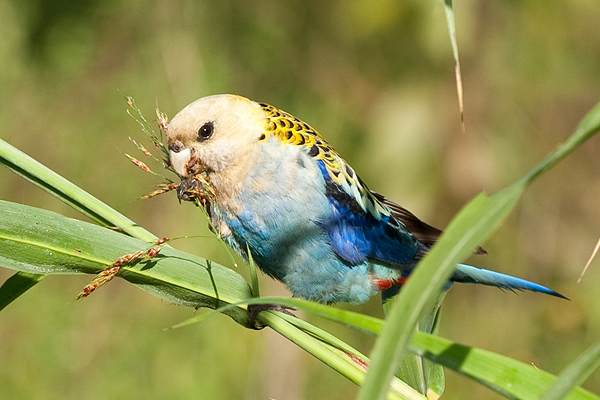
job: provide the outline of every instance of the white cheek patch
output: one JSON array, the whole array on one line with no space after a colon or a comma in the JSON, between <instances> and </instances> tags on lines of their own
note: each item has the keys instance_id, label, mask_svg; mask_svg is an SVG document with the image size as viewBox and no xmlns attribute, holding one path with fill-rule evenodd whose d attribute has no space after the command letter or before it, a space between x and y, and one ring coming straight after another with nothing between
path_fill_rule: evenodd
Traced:
<instances>
[{"instance_id":1,"label":"white cheek patch","mask_svg":"<svg viewBox=\"0 0 600 400\"><path fill-rule=\"evenodd\" d=\"M187 169L187 165L190 160L191 156L191 148L187 148L179 152L169 151L171 165L180 176L186 177L188 176Z\"/></svg>"}]
</instances>

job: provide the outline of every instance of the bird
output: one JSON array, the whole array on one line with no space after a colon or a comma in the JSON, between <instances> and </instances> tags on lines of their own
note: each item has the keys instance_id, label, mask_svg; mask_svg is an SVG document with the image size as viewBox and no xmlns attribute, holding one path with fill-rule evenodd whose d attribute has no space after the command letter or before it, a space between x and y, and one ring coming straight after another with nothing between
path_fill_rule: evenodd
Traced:
<instances>
[{"instance_id":1,"label":"bird","mask_svg":"<svg viewBox=\"0 0 600 400\"><path fill-rule=\"evenodd\" d=\"M176 114L166 127L170 165L182 179L177 191L180 200L193 200L189 189L199 188L198 175L208 183L214 201L204 203L214 228L225 242L246 260L251 256L261 271L285 284L294 297L326 304L339 303L361 304L381 292L383 297L398 292L418 263L430 250L443 231L422 221L412 213L384 196L369 189L352 168L315 129L298 118L268 104L255 102L239 95L221 94L201 98L188 105ZM516 277L465 264L457 264L447 286L455 282L476 283L513 291L524 290L543 293L562 298L566 297L544 286ZM476 253L486 253L481 247Z\"/></svg>"}]
</instances>

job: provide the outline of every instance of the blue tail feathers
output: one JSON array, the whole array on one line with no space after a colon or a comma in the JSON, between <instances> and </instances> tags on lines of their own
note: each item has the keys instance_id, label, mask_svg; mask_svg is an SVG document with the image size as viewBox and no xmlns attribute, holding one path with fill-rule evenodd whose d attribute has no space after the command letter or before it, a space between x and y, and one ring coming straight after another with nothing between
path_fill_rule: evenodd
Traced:
<instances>
[{"instance_id":1,"label":"blue tail feathers","mask_svg":"<svg viewBox=\"0 0 600 400\"><path fill-rule=\"evenodd\" d=\"M514 291L517 290L527 290L547 294L561 298L568 299L568 298L546 287L520 278L464 264L457 264L456 270L452 276L450 281L468 283L475 283L493 286Z\"/></svg>"}]
</instances>

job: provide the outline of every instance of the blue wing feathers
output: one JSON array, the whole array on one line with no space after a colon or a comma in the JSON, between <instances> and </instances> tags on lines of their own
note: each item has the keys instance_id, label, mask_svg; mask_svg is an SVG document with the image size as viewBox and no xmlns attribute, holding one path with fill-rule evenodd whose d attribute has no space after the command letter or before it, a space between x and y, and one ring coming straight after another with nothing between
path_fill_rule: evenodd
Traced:
<instances>
[{"instance_id":1,"label":"blue wing feathers","mask_svg":"<svg viewBox=\"0 0 600 400\"><path fill-rule=\"evenodd\" d=\"M375 216L361 207L356 200L339 185L332 181L326 169L325 165L319 162L319 166L325 179L326 193L331 209L331 215L326 221L322 221L321 225L327 233L331 246L336 254L351 265L356 265L368 259L375 259L387 264L392 268L400 269L407 273L411 271L421 255L427 252L429 246L419 242L393 214ZM566 297L544 286L519 278L464 264L458 264L455 272L451 278L452 282L477 283L512 290L526 290L543 293L562 298Z\"/></svg>"},{"instance_id":2,"label":"blue wing feathers","mask_svg":"<svg viewBox=\"0 0 600 400\"><path fill-rule=\"evenodd\" d=\"M413 266L420 248L418 241L391 215L381 216L375 216L363 209L353 197L344 191L341 187L331 180L324 164L319 160L319 166L325 179L326 193L331 209L331 214L328 219L320 223L327 233L332 247L337 255L352 265L356 265L370 258L382 261L393 266Z\"/></svg>"}]
</instances>

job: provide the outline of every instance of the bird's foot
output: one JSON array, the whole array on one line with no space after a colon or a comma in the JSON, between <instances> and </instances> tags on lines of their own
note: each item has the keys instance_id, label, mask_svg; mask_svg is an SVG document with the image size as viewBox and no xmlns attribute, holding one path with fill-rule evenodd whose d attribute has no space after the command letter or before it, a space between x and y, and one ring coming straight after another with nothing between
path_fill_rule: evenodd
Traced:
<instances>
[{"instance_id":1,"label":"bird's foot","mask_svg":"<svg viewBox=\"0 0 600 400\"><path fill-rule=\"evenodd\" d=\"M177 188L177 196L180 202L182 201L190 201L194 202L196 198L201 198L203 192L203 188L201 184L197 179L183 179Z\"/></svg>"},{"instance_id":2,"label":"bird's foot","mask_svg":"<svg viewBox=\"0 0 600 400\"><path fill-rule=\"evenodd\" d=\"M295 308L274 304L250 304L247 309L249 314L248 319L248 324L252 329L259 330L264 328L265 326L257 320L259 313L263 311L276 311L284 313L291 316L296 316L289 310L296 310Z\"/></svg>"}]
</instances>

